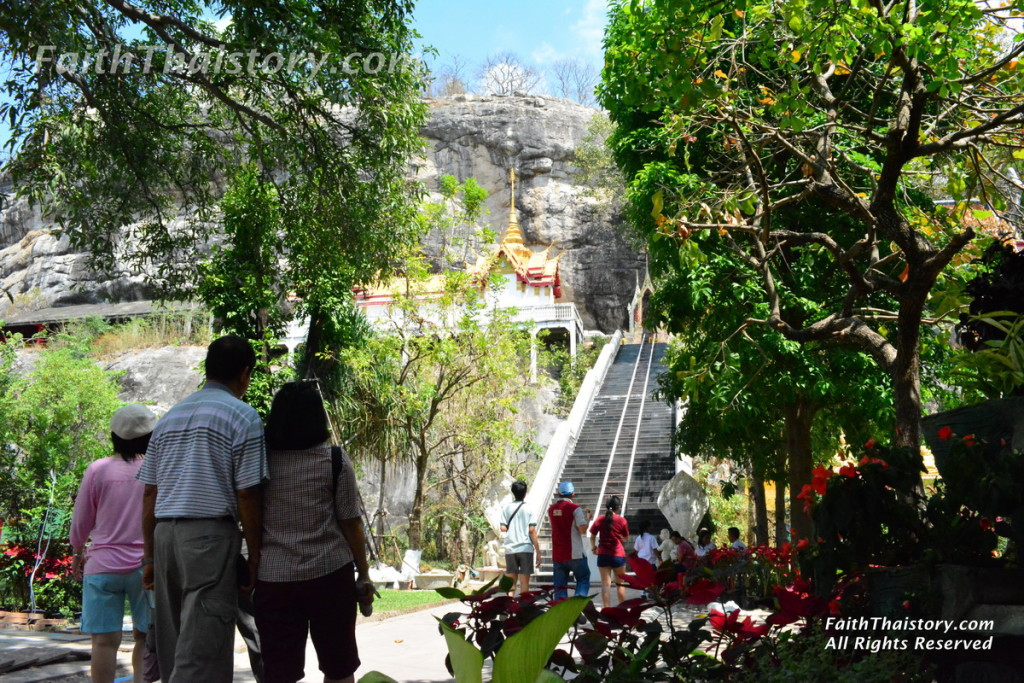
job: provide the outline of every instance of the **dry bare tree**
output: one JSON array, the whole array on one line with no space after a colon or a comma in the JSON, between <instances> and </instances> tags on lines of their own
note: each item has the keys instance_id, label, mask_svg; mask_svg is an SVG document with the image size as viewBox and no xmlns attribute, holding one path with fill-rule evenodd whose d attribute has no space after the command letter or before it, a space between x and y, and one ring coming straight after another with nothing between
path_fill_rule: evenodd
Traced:
<instances>
[{"instance_id":1,"label":"dry bare tree","mask_svg":"<svg viewBox=\"0 0 1024 683\"><path fill-rule=\"evenodd\" d=\"M505 51L488 56L478 71L478 78L481 92L486 94L505 95L511 95L517 92L533 93L542 82L543 74L535 68L524 63L519 56L511 52Z\"/></svg>"},{"instance_id":2,"label":"dry bare tree","mask_svg":"<svg viewBox=\"0 0 1024 683\"><path fill-rule=\"evenodd\" d=\"M555 96L571 99L586 106L593 106L595 102L594 93L598 78L598 72L593 65L575 58L565 58L554 62L551 67L551 73L553 77L552 92Z\"/></svg>"},{"instance_id":3,"label":"dry bare tree","mask_svg":"<svg viewBox=\"0 0 1024 683\"><path fill-rule=\"evenodd\" d=\"M439 67L436 72L431 74L432 79L429 89L429 95L433 97L446 97L470 92L470 86L468 74L468 64L465 58L459 55L453 55L450 59Z\"/></svg>"}]
</instances>

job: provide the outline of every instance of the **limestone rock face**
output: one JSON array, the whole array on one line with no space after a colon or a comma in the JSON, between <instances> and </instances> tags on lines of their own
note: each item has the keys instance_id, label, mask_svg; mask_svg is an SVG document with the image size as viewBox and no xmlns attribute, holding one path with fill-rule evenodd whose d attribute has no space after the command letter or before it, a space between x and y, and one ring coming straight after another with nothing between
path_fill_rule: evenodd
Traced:
<instances>
[{"instance_id":1,"label":"limestone rock face","mask_svg":"<svg viewBox=\"0 0 1024 683\"><path fill-rule=\"evenodd\" d=\"M127 402L141 402L150 405L155 413L161 415L177 403L199 389L204 379L198 367L206 355L206 347L192 347L169 346L160 348L135 350L101 364L106 371L123 372L119 379L121 387L120 399Z\"/></svg>"},{"instance_id":2,"label":"limestone rock face","mask_svg":"<svg viewBox=\"0 0 1024 683\"><path fill-rule=\"evenodd\" d=\"M611 332L626 325L626 307L632 297L638 272L642 280L643 261L620 233L621 217L604 207L576 184L574 166L575 150L582 141L595 110L567 100L543 96L486 96L462 95L430 101L431 116L422 132L432 146L416 172L417 178L425 182L429 191L437 189L440 175L451 174L461 180L473 176L490 194L488 223L500 237L508 222L509 204L508 176L510 167L517 171L516 197L520 226L526 244L535 248L553 246L552 253L562 252L561 275L565 295L576 302L586 328Z\"/></svg>"},{"instance_id":3,"label":"limestone rock face","mask_svg":"<svg viewBox=\"0 0 1024 683\"><path fill-rule=\"evenodd\" d=\"M665 485L659 495L657 503L659 508L673 529L680 532L684 537L691 539L695 538L698 525L709 507L708 497L698 482L690 475L684 471L680 471Z\"/></svg>"},{"instance_id":4,"label":"limestone rock face","mask_svg":"<svg viewBox=\"0 0 1024 683\"><path fill-rule=\"evenodd\" d=\"M424 157L414 162L412 171L431 193L438 191L440 175L451 174L462 180L473 176L490 194L488 202L490 213L484 220L500 238L508 221L509 192L508 175L510 167L517 172L516 201L525 244L537 249L553 246L552 253L562 252L561 267L564 295L577 303L586 328L610 332L626 324L626 306L632 297L638 272L642 278L643 261L618 231L621 218L589 196L575 183L573 157L596 110L565 100L544 96L460 96L429 100L430 116L422 132L428 144ZM10 181L0 177L0 291L0 317L52 305L110 302L148 298L142 276L111 278L89 271L84 255L74 252L66 238L58 238L38 208L14 200ZM427 252L436 251L437 241L427 238ZM469 243L466 250L481 249L486 245Z\"/></svg>"}]
</instances>

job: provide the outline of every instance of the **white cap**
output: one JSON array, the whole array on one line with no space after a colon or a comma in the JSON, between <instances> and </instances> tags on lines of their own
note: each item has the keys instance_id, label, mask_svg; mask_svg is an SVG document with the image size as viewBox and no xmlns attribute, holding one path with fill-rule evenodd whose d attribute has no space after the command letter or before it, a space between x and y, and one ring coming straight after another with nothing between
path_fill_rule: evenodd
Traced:
<instances>
[{"instance_id":1,"label":"white cap","mask_svg":"<svg viewBox=\"0 0 1024 683\"><path fill-rule=\"evenodd\" d=\"M111 418L111 431L120 438L127 440L135 439L152 433L157 420L157 416L142 404L129 404L118 409Z\"/></svg>"}]
</instances>

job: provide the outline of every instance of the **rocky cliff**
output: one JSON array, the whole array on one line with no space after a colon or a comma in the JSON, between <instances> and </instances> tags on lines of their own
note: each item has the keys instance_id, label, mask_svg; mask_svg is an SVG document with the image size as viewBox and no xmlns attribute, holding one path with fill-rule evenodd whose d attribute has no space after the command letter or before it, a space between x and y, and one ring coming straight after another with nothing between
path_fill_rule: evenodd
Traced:
<instances>
[{"instance_id":1,"label":"rocky cliff","mask_svg":"<svg viewBox=\"0 0 1024 683\"><path fill-rule=\"evenodd\" d=\"M561 262L564 293L578 304L585 326L609 332L626 324L626 311L642 261L616 229L618 218L587 195L574 181L574 151L584 137L595 110L564 100L543 96L459 96L429 101L431 115L422 132L428 143L427 155L413 164L416 176L430 190L436 190L443 173L462 179L473 177L490 193L488 222L500 237L508 218L508 170L514 167L519 177L515 199L526 244L564 252ZM21 202L4 201L0 207L0 316L53 305L141 299L148 296L141 278L111 280L87 269L83 255L75 253L42 217L40 211ZM0 184L0 192L9 198L12 187Z\"/></svg>"}]
</instances>

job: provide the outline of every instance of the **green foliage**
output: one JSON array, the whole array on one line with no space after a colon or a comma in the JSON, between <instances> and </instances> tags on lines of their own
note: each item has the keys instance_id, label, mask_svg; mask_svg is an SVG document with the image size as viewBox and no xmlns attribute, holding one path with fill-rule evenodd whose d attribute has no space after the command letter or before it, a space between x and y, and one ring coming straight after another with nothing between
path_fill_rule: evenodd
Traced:
<instances>
[{"instance_id":1,"label":"green foliage","mask_svg":"<svg viewBox=\"0 0 1024 683\"><path fill-rule=\"evenodd\" d=\"M621 172L616 166L607 140L615 129L606 113L596 112L587 124L587 131L580 144L575 151L574 164L578 170L574 179L582 187L587 195L596 199L600 205L616 210L620 209L625 198L625 181Z\"/></svg>"},{"instance_id":2,"label":"green foliage","mask_svg":"<svg viewBox=\"0 0 1024 683\"><path fill-rule=\"evenodd\" d=\"M1006 205L998 170L1015 165L1016 124L1002 125L1018 115L1021 73L1015 65L1024 45L1001 43L998 33L1020 2L984 12L971 0L847 4L753 0L732 4L622 1L613 4L605 40L605 65L599 98L616 127L608 141L627 180L627 217L649 246L652 275L659 281L663 314L675 329L697 336L724 311L725 322L693 356L696 368L747 368L722 393L724 399L761 377L793 379L793 387L777 387L780 402L800 393L830 393L881 418L880 400L858 400L883 382L872 379L854 391L838 372L804 360L772 334L832 360L834 346L856 347L863 358L844 361L848 372L868 359L891 378L897 439L906 446L918 445L920 329L931 289L974 235L967 218L982 219L968 200L976 197L997 210ZM980 120L974 105L981 102L993 119ZM707 380L706 390L715 393L720 369ZM955 200L952 207L932 202L941 196ZM683 379L691 392L698 375Z\"/></svg>"},{"instance_id":3,"label":"green foliage","mask_svg":"<svg viewBox=\"0 0 1024 683\"><path fill-rule=\"evenodd\" d=\"M1011 450L1005 447L987 444L971 435L958 436L941 463L944 505L935 505L937 512L953 512L967 524L972 524L970 531L976 531L981 518L987 519L985 526L1001 536L1008 537L1018 543L1024 540L1024 492L1018 484L1024 476L1024 452ZM996 538L988 539L994 547Z\"/></svg>"},{"instance_id":4,"label":"green foliage","mask_svg":"<svg viewBox=\"0 0 1024 683\"><path fill-rule=\"evenodd\" d=\"M34 368L27 376L13 380L8 387L7 412L8 435L14 447L2 472L5 494L0 502L6 515L16 515L22 510L47 504L46 490L51 477L56 475L55 499L62 508L70 505L84 469L93 460L110 454L109 418L120 404L118 397L119 387L111 374L99 368L89 359L80 357L70 348L41 351Z\"/></svg>"},{"instance_id":5,"label":"green foliage","mask_svg":"<svg viewBox=\"0 0 1024 683\"><path fill-rule=\"evenodd\" d=\"M719 481L711 484L708 477L718 470L713 461L702 460L694 463L694 478L700 483L708 496L709 506L707 514L711 521L710 530L718 535L716 546L725 541L725 530L734 526L740 529L745 529L749 527L747 499L745 495L726 495L728 487L734 487L733 482L728 482Z\"/></svg>"},{"instance_id":6,"label":"green foliage","mask_svg":"<svg viewBox=\"0 0 1024 683\"><path fill-rule=\"evenodd\" d=\"M528 394L526 339L506 311L486 310L478 284L463 271L446 271L443 265L466 260L453 253L456 234L477 233L486 194L472 178L460 183L453 176L441 177L442 202L424 202L418 217L423 232L435 231L442 236L441 272L416 248L405 250L398 268L402 277L382 279L393 300L372 331L364 321L347 343L337 345L336 387L332 406L342 439L350 439L349 450L357 459L413 462L416 470L416 490L407 533L411 547L430 551L437 558L469 563L479 543L483 498L501 475L517 470L515 453L529 452L529 436L515 432L514 424L519 402ZM462 543L465 530L471 543Z\"/></svg>"},{"instance_id":7,"label":"green foliage","mask_svg":"<svg viewBox=\"0 0 1024 683\"><path fill-rule=\"evenodd\" d=\"M412 5L404 0L359 0L342 5L260 1L253 3L143 0L133 5L58 1L42 12L28 3L11 7L0 20L4 37L5 97L0 113L11 126L9 169L18 188L62 224L74 246L89 248L95 265L105 269L152 264L159 273L152 283L164 291L189 290L196 284L192 259L182 257L207 240L223 171L252 161L276 177L286 220L284 241L304 277L319 271L345 284L372 278L411 234L412 215L405 207L413 188L406 180L404 160L417 149L425 107L417 98L423 84L423 68L410 58L378 71L342 68L338 61L353 53L398 56L410 54L414 33L408 25ZM102 55L100 67L76 69L72 78L58 72L56 56L69 54ZM114 51L134 53L135 59L120 65L118 78L110 75ZM290 69L260 68L274 53L292 61ZM52 58L37 64L38 46L53 46ZM174 68L173 61L184 52L194 68ZM222 32L212 22L220 17L231 17ZM118 239L125 225L134 226L129 240ZM301 278L318 288L330 284L313 277ZM255 69L247 65L249 50L256 52ZM307 302L315 292L303 291Z\"/></svg>"},{"instance_id":8,"label":"green foliage","mask_svg":"<svg viewBox=\"0 0 1024 683\"><path fill-rule=\"evenodd\" d=\"M406 160L421 149L420 131L427 109L418 96L425 82L423 65L410 58L415 32L409 27L411 3L406 0L367 0L312 5L298 1L241 3L142 0L135 4L57 1L42 12L23 3L0 18L6 48L0 57L7 75L0 115L10 120L12 157L4 167L18 191L58 224L75 247L90 252L91 265L102 271L143 271L152 289L165 297L192 298L200 280L192 254L211 241L225 169L242 168L252 196L224 203L227 230L254 238L231 244L260 265L249 274L225 261L202 274L219 292L202 294L225 312L228 327L258 327L251 339L266 344L262 327L274 327L268 299L265 267L279 251L287 255L287 266L274 281L279 290L299 295L298 313L310 319L304 375L327 380L333 369L332 333L322 329L351 294L351 287L391 273L405 251L420 238L415 209L420 187L407 179ZM388 56L387 69L353 68L337 62L352 54ZM98 55L98 67L62 72L57 57L70 54ZM230 17L221 31L213 22L214 17ZM233 295L254 297L245 303L226 301ZM52 50L52 58L35 61L41 50ZM135 58L114 64L114 54ZM272 63L283 56L288 63L279 69ZM260 222L278 225L277 234ZM241 282L248 291L230 289Z\"/></svg>"},{"instance_id":9,"label":"green foliage","mask_svg":"<svg viewBox=\"0 0 1024 683\"><path fill-rule=\"evenodd\" d=\"M223 218L224 244L212 246L210 259L199 266L198 296L213 315L216 327L221 331L248 339L257 351L257 363L245 398L263 416L268 415L274 392L293 377L289 369L274 367L271 355L284 333L289 319L282 307L286 295L285 280L282 276L283 224L278 190L253 165L245 165L237 173L220 203Z\"/></svg>"},{"instance_id":10,"label":"green foliage","mask_svg":"<svg viewBox=\"0 0 1024 683\"><path fill-rule=\"evenodd\" d=\"M960 350L951 360L950 379L969 395L979 395L987 399L997 399L1024 395L1024 315L1009 311L996 311L971 317L971 323L977 327L990 326L999 332L998 337L981 341L976 351Z\"/></svg>"},{"instance_id":11,"label":"green foliage","mask_svg":"<svg viewBox=\"0 0 1024 683\"><path fill-rule=\"evenodd\" d=\"M417 218L420 231L428 240L436 243L442 268L460 269L475 257L474 247L494 242L494 232L479 222L487 212L485 201L488 194L473 177L460 183L455 176L445 174L440 177L440 201L428 201L421 204ZM410 264L406 263L406 273Z\"/></svg>"},{"instance_id":12,"label":"green foliage","mask_svg":"<svg viewBox=\"0 0 1024 683\"><path fill-rule=\"evenodd\" d=\"M608 341L607 337L602 336L593 339L591 345L578 345L576 358L572 357L566 348L544 348L538 359L538 365L548 368L557 380L560 391L553 411L563 417L568 415L573 406L587 372L593 367L603 348ZM538 336L538 343L544 345L546 334L542 331Z\"/></svg>"},{"instance_id":13,"label":"green foliage","mask_svg":"<svg viewBox=\"0 0 1024 683\"><path fill-rule=\"evenodd\" d=\"M412 460L417 472L417 485L409 532L410 546L422 549L421 520L427 509L427 494L433 492L439 513L434 515L435 525L444 517L451 544L445 549L449 557L461 556L468 560L468 550L459 544L460 531L482 512L483 497L491 485L512 467L508 454L523 449L525 436L516 433L513 427L518 404L529 389L525 372L525 339L505 313L495 312L483 323L481 312L468 303L469 308L455 312L455 329L437 327L413 336L399 327L390 334L374 334L360 346L343 349L341 356L345 371L345 388L334 404L342 438L354 438L349 449L356 457Z\"/></svg>"},{"instance_id":14,"label":"green foliage","mask_svg":"<svg viewBox=\"0 0 1024 683\"><path fill-rule=\"evenodd\" d=\"M119 387L111 374L97 367L88 357L88 335L102 331L102 327L89 322L78 327L87 333L76 337L65 328L57 347L36 353L34 367L26 376L14 376L11 369L19 338L0 343L0 453L0 518L4 519L3 539L10 551L0 569L0 593L5 601L68 613L80 609L81 591L68 576L70 549L67 544L73 501L84 469L91 461L111 454L109 419L120 403L118 396Z\"/></svg>"},{"instance_id":15,"label":"green foliage","mask_svg":"<svg viewBox=\"0 0 1024 683\"><path fill-rule=\"evenodd\" d=\"M251 340L275 339L282 336L287 320L280 306L285 294L280 276L283 247L281 239L283 225L277 190L271 183L265 181L255 167L247 164L238 171L220 203L223 218L224 244L212 246L210 259L199 265L198 295L213 315L218 329L225 330Z\"/></svg>"},{"instance_id":16,"label":"green foliage","mask_svg":"<svg viewBox=\"0 0 1024 683\"><path fill-rule=\"evenodd\" d=\"M574 597L555 605L525 626L522 630L507 638L495 657L492 681L496 683L518 683L530 681L559 681L563 679L544 669L556 646L589 603L589 598ZM463 634L442 622L441 626L444 633L457 683L469 683L482 680L482 672L484 657L481 651L465 638Z\"/></svg>"},{"instance_id":17,"label":"green foliage","mask_svg":"<svg viewBox=\"0 0 1024 683\"><path fill-rule=\"evenodd\" d=\"M875 652L833 647L829 646L830 638L820 624L800 631L780 634L774 648L758 648L750 661L750 666L745 675L751 680L768 683L789 683L793 681L827 680L842 683L861 683L868 681L898 680L907 683L933 681L933 676L911 650L898 650L886 649Z\"/></svg>"}]
</instances>

